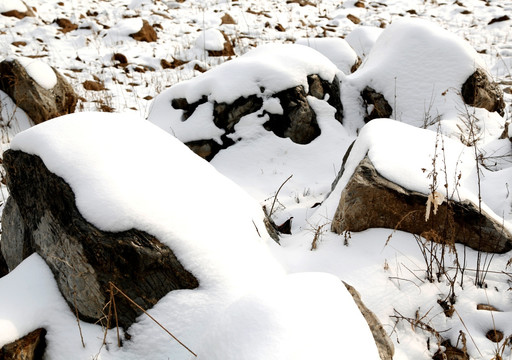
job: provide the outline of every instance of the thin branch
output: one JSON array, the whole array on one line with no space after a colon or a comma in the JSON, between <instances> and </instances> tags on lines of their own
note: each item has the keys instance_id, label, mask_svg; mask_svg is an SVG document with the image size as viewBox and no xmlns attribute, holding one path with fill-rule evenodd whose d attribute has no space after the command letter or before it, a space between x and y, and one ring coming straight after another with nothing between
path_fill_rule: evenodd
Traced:
<instances>
[{"instance_id":1,"label":"thin branch","mask_svg":"<svg viewBox=\"0 0 512 360\"><path fill-rule=\"evenodd\" d=\"M196 357L198 356L190 349L184 344L168 330L162 325L139 305L135 302L121 290L115 285L111 282L108 283L114 288L122 295L132 304L135 306L151 319L175 340L193 355Z\"/></svg>"},{"instance_id":2,"label":"thin branch","mask_svg":"<svg viewBox=\"0 0 512 360\"><path fill-rule=\"evenodd\" d=\"M272 216L275 203L277 199L277 197L279 193L282 188L286 183L287 182L293 177L293 174L292 174L281 184L276 193L274 197L274 198L270 211L269 216Z\"/></svg>"}]
</instances>

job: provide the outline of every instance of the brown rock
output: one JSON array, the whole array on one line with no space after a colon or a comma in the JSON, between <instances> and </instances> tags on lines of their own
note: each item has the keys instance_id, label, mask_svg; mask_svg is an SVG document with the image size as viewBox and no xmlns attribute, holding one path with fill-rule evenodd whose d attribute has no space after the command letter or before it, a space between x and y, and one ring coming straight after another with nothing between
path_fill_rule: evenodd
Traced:
<instances>
[{"instance_id":1,"label":"brown rock","mask_svg":"<svg viewBox=\"0 0 512 360\"><path fill-rule=\"evenodd\" d=\"M382 94L378 93L372 88L367 86L361 93L364 104L366 111L366 115L364 118L365 123L377 118L387 118L391 117L393 110L387 101Z\"/></svg>"},{"instance_id":2,"label":"brown rock","mask_svg":"<svg viewBox=\"0 0 512 360\"><path fill-rule=\"evenodd\" d=\"M468 105L481 108L484 108L491 112L498 112L502 117L504 114L505 105L503 92L497 84L491 80L484 70L479 68L468 78L462 86L461 93L465 103Z\"/></svg>"},{"instance_id":3,"label":"brown rock","mask_svg":"<svg viewBox=\"0 0 512 360\"><path fill-rule=\"evenodd\" d=\"M470 360L470 357L464 349L460 349L452 346L449 341L444 341L441 345L445 347L444 351L440 349L434 355L432 359L435 360Z\"/></svg>"},{"instance_id":4,"label":"brown rock","mask_svg":"<svg viewBox=\"0 0 512 360\"><path fill-rule=\"evenodd\" d=\"M366 306L362 301L360 295L355 288L348 284L344 282L343 283L349 292L352 296L355 302L365 319L368 324L373 336L378 349L381 360L392 360L395 351L393 343L390 338L387 334L381 323L375 314L370 310Z\"/></svg>"},{"instance_id":5,"label":"brown rock","mask_svg":"<svg viewBox=\"0 0 512 360\"><path fill-rule=\"evenodd\" d=\"M2 15L10 17L15 17L18 19L22 19L25 17L34 17L35 15L33 11L24 3L25 7L26 7L26 11L21 11L21 12L17 10L13 10L1 13Z\"/></svg>"},{"instance_id":6,"label":"brown rock","mask_svg":"<svg viewBox=\"0 0 512 360\"><path fill-rule=\"evenodd\" d=\"M82 84L85 90L94 91L100 91L105 90L103 83L99 82L99 81L87 80Z\"/></svg>"},{"instance_id":7,"label":"brown rock","mask_svg":"<svg viewBox=\"0 0 512 360\"><path fill-rule=\"evenodd\" d=\"M358 24L362 21L357 17L351 14L348 14L347 17L350 21L357 25Z\"/></svg>"},{"instance_id":8,"label":"brown rock","mask_svg":"<svg viewBox=\"0 0 512 360\"><path fill-rule=\"evenodd\" d=\"M500 312L502 312L493 306L489 304L477 304L477 310L491 311Z\"/></svg>"},{"instance_id":9,"label":"brown rock","mask_svg":"<svg viewBox=\"0 0 512 360\"><path fill-rule=\"evenodd\" d=\"M384 228L395 229L419 235L429 240L450 244L457 242L468 246L479 251L495 253L503 253L512 249L512 235L502 225L491 218L484 212L479 212L478 207L470 202L445 202L438 207L437 215L432 214L426 222L425 217L427 195L408 190L384 178L378 173L367 155L359 164L343 191L331 227L334 232L341 234L345 231L361 231L371 228Z\"/></svg>"},{"instance_id":10,"label":"brown rock","mask_svg":"<svg viewBox=\"0 0 512 360\"><path fill-rule=\"evenodd\" d=\"M62 18L60 18L55 21L60 28L60 31L63 33L67 33L76 30L78 27L79 26L73 23L68 19Z\"/></svg>"},{"instance_id":11,"label":"brown rock","mask_svg":"<svg viewBox=\"0 0 512 360\"><path fill-rule=\"evenodd\" d=\"M123 68L127 66L128 65L128 61L126 56L124 54L120 53L114 53L112 57L112 60L117 62L118 63L114 65L117 67L121 67Z\"/></svg>"},{"instance_id":12,"label":"brown rock","mask_svg":"<svg viewBox=\"0 0 512 360\"><path fill-rule=\"evenodd\" d=\"M230 40L227 36L223 31L220 31L222 34L225 40L223 49L219 51L212 50L208 50L208 55L214 57L221 56L225 56L230 57L235 55L235 54L232 42Z\"/></svg>"},{"instance_id":13,"label":"brown rock","mask_svg":"<svg viewBox=\"0 0 512 360\"><path fill-rule=\"evenodd\" d=\"M147 20L143 20L143 25L141 29L137 33L131 34L129 35L137 41L154 42L157 40L157 34L153 27L149 24Z\"/></svg>"},{"instance_id":14,"label":"brown rock","mask_svg":"<svg viewBox=\"0 0 512 360\"><path fill-rule=\"evenodd\" d=\"M174 61L170 62L164 59L162 59L160 63L163 69L174 69L184 65L188 63L190 61L185 61L173 58L173 60Z\"/></svg>"},{"instance_id":15,"label":"brown rock","mask_svg":"<svg viewBox=\"0 0 512 360\"><path fill-rule=\"evenodd\" d=\"M34 123L38 124L52 118L74 112L78 98L72 87L67 81L59 72L52 68L57 78L57 84L50 90L43 88L30 77L23 66L16 60L5 60L0 63L0 89L9 95L20 108L24 110Z\"/></svg>"},{"instance_id":16,"label":"brown rock","mask_svg":"<svg viewBox=\"0 0 512 360\"><path fill-rule=\"evenodd\" d=\"M237 24L236 22L230 14L226 13L221 18L221 24L235 25Z\"/></svg>"},{"instance_id":17,"label":"brown rock","mask_svg":"<svg viewBox=\"0 0 512 360\"><path fill-rule=\"evenodd\" d=\"M504 335L502 331L494 329L490 329L486 334L486 338L493 342L498 343L502 341L504 337Z\"/></svg>"},{"instance_id":18,"label":"brown rock","mask_svg":"<svg viewBox=\"0 0 512 360\"><path fill-rule=\"evenodd\" d=\"M18 216L17 226L23 226L23 241L44 259L53 273L60 291L73 311L78 311L80 318L85 321L95 322L103 316L103 308L108 298L109 282L113 283L144 309L151 307L162 297L174 289L192 289L198 286L198 280L181 265L171 249L161 243L153 236L143 231L134 229L117 233L100 230L85 220L77 209L73 191L63 179L50 172L39 157L16 151L9 150L4 153L4 164L9 192L18 209L18 213L6 214L13 206L4 210L4 216ZM116 299L117 314L121 326L128 328L141 313L139 309L123 298ZM14 233L18 231L3 223L3 232Z\"/></svg>"},{"instance_id":19,"label":"brown rock","mask_svg":"<svg viewBox=\"0 0 512 360\"><path fill-rule=\"evenodd\" d=\"M46 334L46 330L41 328L32 332L18 340L4 346L0 350L0 360L42 360L46 346L45 336Z\"/></svg>"}]
</instances>

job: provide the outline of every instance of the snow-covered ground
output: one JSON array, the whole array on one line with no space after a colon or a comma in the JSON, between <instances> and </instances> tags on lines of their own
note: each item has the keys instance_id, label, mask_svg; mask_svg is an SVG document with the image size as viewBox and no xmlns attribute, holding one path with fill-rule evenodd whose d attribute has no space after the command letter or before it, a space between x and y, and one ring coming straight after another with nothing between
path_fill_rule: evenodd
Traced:
<instances>
[{"instance_id":1,"label":"snow-covered ground","mask_svg":"<svg viewBox=\"0 0 512 360\"><path fill-rule=\"evenodd\" d=\"M447 276L431 283L425 278L426 262L413 235L381 228L340 236L329 231L344 177L326 200L348 146L361 134L344 168L353 169L367 150L378 171L408 188L428 193L432 166L438 129L445 137L448 190L467 200L482 197L486 210L511 227L512 199L509 193L512 165L510 140L499 138L512 113L512 20L490 22L512 12L512 1L435 1L337 2L313 0L304 6L292 1L166 1L132 0L62 2L27 0L37 16L20 20L0 16L0 59L16 56L41 60L65 74L81 97L77 111L97 110L106 105L122 115L102 116L76 115L74 126L61 120L42 125L16 138L12 146L41 156L50 169L65 178L77 193L78 206L88 220L102 228L119 230L132 226L159 233L165 243L170 230L163 225L170 214L186 236L203 240L203 229L187 228L187 214L193 213L194 183L178 179L188 191L175 193L166 183L172 169L183 168L213 180L207 189L222 187L229 201L224 213L214 209L221 202L219 194L202 194L222 222L210 218L213 235L220 232L226 217L257 217L257 203L271 207L276 196L273 218L279 224L293 216L292 235L282 235L281 246L257 239L253 224L234 229L231 237L222 238L220 249L230 248L237 234L248 243L239 245L241 253L255 251L254 259L247 254L235 262L200 240L196 248L218 272L193 299L180 292L166 296L150 312L183 337L203 359L274 359L374 357L374 348L347 293L334 282L332 275L356 287L368 307L377 314L395 345L395 359L430 359L439 347L435 332L462 348L461 331L471 359L491 360L497 356L512 360L511 347L504 340L497 344L485 337L488 330L500 329L506 338L512 334L512 297L509 291L511 253L482 258L490 264L483 288L474 285L479 253L461 246L446 256L448 275L457 279L452 290ZM59 296L50 273L38 256L32 256L11 274L0 280L0 346L43 324L49 329L48 359L70 358L133 359L187 358L191 357L144 316L129 332L134 336L122 349L101 348L101 328L83 324L87 347L82 349L75 319ZM334 109L324 101L310 97L322 134L308 145L298 145L262 129L264 119L255 114L243 118L234 129L241 141L215 156L210 165L195 157L164 131L186 141L222 135L211 123L207 108L180 125L180 111L174 111L164 100L178 92L193 101L206 93L223 101L242 95L261 80L268 91L299 85L310 72L329 78L336 73L342 82L344 125L334 120ZM485 67L505 91L505 117L481 109L465 108L456 91L477 65ZM393 101L393 119L365 127L356 95L368 84ZM249 50L267 43L292 43L296 41L326 55L294 47L289 63L273 46L268 48L271 67ZM250 53L229 69L228 57L210 57L204 47L218 51L221 39L213 29L221 29L233 42L237 56ZM481 133L476 149L486 158L486 167L475 167L473 148L461 144L469 139L463 116L475 118ZM147 165L147 188L141 188L131 169L140 149L156 154ZM138 28L143 18L156 28L159 40L154 43L137 42L127 35ZM13 134L30 126L19 114L20 122L3 131L3 148L8 148ZM453 290L456 297L454 314L447 318L437 300L446 300ZM182 252L180 259L203 275L197 259L187 258L191 250L170 242ZM191 199L190 209L168 209L165 198ZM54 20L66 17L79 28L63 34ZM98 92L84 90L82 82L95 79L107 88ZM364 62L353 75L348 70L357 53ZM170 63L175 59L189 62L172 69L162 67L162 59ZM2 100L2 117L10 119L11 106L8 99ZM104 216L121 203L125 210L119 218ZM126 55L129 64L121 66L112 57L116 52ZM440 120L440 127L417 128L433 118ZM500 311L477 311L477 304L491 304ZM18 0L1 3L0 11L19 6ZM129 155L112 153L105 160L102 155L115 149L129 149ZM83 180L91 168L99 169L98 178ZM147 116L165 132L147 122L139 128L139 120ZM457 261L465 266L464 276L451 267ZM221 24L226 12L235 20L236 24ZM269 100L265 109L279 111L279 106ZM41 83L52 84L50 76L39 76ZM184 161L168 156L173 151L182 154ZM265 265L263 274L256 270L258 261ZM306 39L327 36L329 42ZM228 78L238 64L237 78ZM232 268L240 266L242 272L232 275ZM215 69L202 75L198 68ZM153 97L163 93L151 108ZM40 73L43 65L32 65ZM278 194L278 188L291 175ZM283 76L261 77L273 73ZM246 330L260 336L250 337Z\"/></svg>"}]
</instances>

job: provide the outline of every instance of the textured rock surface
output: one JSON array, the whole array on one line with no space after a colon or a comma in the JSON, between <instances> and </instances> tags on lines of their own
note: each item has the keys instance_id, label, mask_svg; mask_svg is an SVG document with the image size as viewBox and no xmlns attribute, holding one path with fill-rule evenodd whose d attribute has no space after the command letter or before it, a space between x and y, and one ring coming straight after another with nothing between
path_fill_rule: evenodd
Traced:
<instances>
[{"instance_id":1,"label":"textured rock surface","mask_svg":"<svg viewBox=\"0 0 512 360\"><path fill-rule=\"evenodd\" d=\"M46 333L46 329L38 329L17 340L0 348L0 360L42 360L46 346L45 337Z\"/></svg>"},{"instance_id":2,"label":"textured rock surface","mask_svg":"<svg viewBox=\"0 0 512 360\"><path fill-rule=\"evenodd\" d=\"M387 334L377 316L370 310L366 306L362 301L360 295L355 288L348 284L343 282L345 286L349 292L352 296L355 302L365 319L368 324L373 336L379 352L380 358L383 360L392 360L394 353L394 345L390 338Z\"/></svg>"},{"instance_id":3,"label":"textured rock surface","mask_svg":"<svg viewBox=\"0 0 512 360\"><path fill-rule=\"evenodd\" d=\"M24 239L25 233L24 224L18 206L12 197L9 197L6 202L2 216L2 238L0 244L0 253L6 260L6 265L11 272L16 267L27 257L33 252L31 244Z\"/></svg>"},{"instance_id":4,"label":"textured rock surface","mask_svg":"<svg viewBox=\"0 0 512 360\"><path fill-rule=\"evenodd\" d=\"M3 256L1 252L0 253L0 278L6 275L9 271L7 264L4 257Z\"/></svg>"},{"instance_id":5,"label":"textured rock surface","mask_svg":"<svg viewBox=\"0 0 512 360\"><path fill-rule=\"evenodd\" d=\"M483 69L477 69L465 82L462 86L461 93L465 103L471 106L482 108L484 108L491 112L498 112L502 117L504 114L505 105L503 92L500 88L499 85L492 81Z\"/></svg>"},{"instance_id":6,"label":"textured rock surface","mask_svg":"<svg viewBox=\"0 0 512 360\"><path fill-rule=\"evenodd\" d=\"M503 253L512 249L512 235L502 225L491 218L484 212L480 213L477 206L469 202L445 202L438 207L437 215L431 214L427 222L425 216L427 196L417 192L410 191L380 176L369 159L365 157L359 164L343 191L331 226L333 231L340 234L346 231L361 231L371 228L387 228L401 230L422 236L429 240L452 244L456 242L464 244L474 249L486 252Z\"/></svg>"},{"instance_id":7,"label":"textured rock surface","mask_svg":"<svg viewBox=\"0 0 512 360\"><path fill-rule=\"evenodd\" d=\"M8 150L4 155L4 164L7 174L7 183L12 197L18 208L18 215L14 205L5 209L12 213L3 215L9 217L18 216L22 219L3 225L16 224L23 224L24 242L23 248L30 247L46 260L56 279L59 289L72 309L76 308L83 320L96 322L103 315L102 310L108 298L109 281L111 281L137 303L146 309L154 305L159 299L170 291L178 289L190 289L198 287L198 282L193 275L183 268L171 250L149 234L135 229L117 233L105 232L98 229L84 219L76 207L74 194L68 184L61 178L49 172L40 158L17 151ZM120 326L127 328L141 312L122 297L116 300ZM8 232L16 233L17 229L7 229Z\"/></svg>"},{"instance_id":8,"label":"textured rock surface","mask_svg":"<svg viewBox=\"0 0 512 360\"><path fill-rule=\"evenodd\" d=\"M0 89L10 96L19 107L24 110L34 123L37 124L56 117L74 112L78 98L72 87L60 73L53 69L57 78L57 84L50 90L43 88L30 77L23 66L16 60L5 60L0 63Z\"/></svg>"},{"instance_id":9,"label":"textured rock surface","mask_svg":"<svg viewBox=\"0 0 512 360\"><path fill-rule=\"evenodd\" d=\"M208 50L208 55L213 57L218 56L226 56L228 57L235 56L235 52L232 43L228 37L224 32L220 31L224 38L224 44L223 49L218 51L216 50Z\"/></svg>"},{"instance_id":10,"label":"textured rock surface","mask_svg":"<svg viewBox=\"0 0 512 360\"><path fill-rule=\"evenodd\" d=\"M263 126L268 130L280 137L286 137L299 144L307 144L314 140L321 133L317 122L315 113L308 101L307 96L313 96L319 99L327 98L327 102L336 109L335 117L341 124L343 117L343 108L340 98L339 80L336 76L332 83L322 79L317 75L311 75L307 77L309 89L307 93L302 85L281 91L271 96L278 99L283 110L283 114L277 114L265 112L270 118ZM210 139L195 141L186 143L195 153L207 160L211 160L219 151L232 145L236 142L226 135L233 134L235 125L239 122L242 117L258 111L263 107L263 99L261 94L255 94L245 97L240 97L232 103L213 103L213 113L214 123L217 127L225 130L225 134L221 136L222 145ZM185 98L175 98L171 100L171 104L174 108L183 110L183 120L186 121L194 112L198 106L207 102L208 98L205 96L190 105Z\"/></svg>"},{"instance_id":11,"label":"textured rock surface","mask_svg":"<svg viewBox=\"0 0 512 360\"><path fill-rule=\"evenodd\" d=\"M361 96L363 100L366 111L366 115L364 118L365 123L377 118L390 118L392 114L393 110L387 101L382 94L378 93L372 88L367 87L361 92Z\"/></svg>"}]
</instances>

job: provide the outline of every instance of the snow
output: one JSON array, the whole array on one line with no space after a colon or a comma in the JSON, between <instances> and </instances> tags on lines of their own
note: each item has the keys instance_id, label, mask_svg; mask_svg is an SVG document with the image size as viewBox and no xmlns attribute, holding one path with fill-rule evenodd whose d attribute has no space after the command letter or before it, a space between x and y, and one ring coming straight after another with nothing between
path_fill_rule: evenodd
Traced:
<instances>
[{"instance_id":1,"label":"snow","mask_svg":"<svg viewBox=\"0 0 512 360\"><path fill-rule=\"evenodd\" d=\"M348 76L342 90L346 99L358 95L367 85L383 95L393 109L392 118L420 127L437 117L457 121L457 115L465 109L459 92L463 83L479 66L483 66L475 50L464 40L434 24L421 19L399 19L384 30L375 43L367 57L357 72ZM359 119L355 119L355 126L360 127L363 122Z\"/></svg>"},{"instance_id":2,"label":"snow","mask_svg":"<svg viewBox=\"0 0 512 360\"><path fill-rule=\"evenodd\" d=\"M296 44L308 46L318 51L324 55L344 73L347 74L351 73L352 66L357 63L358 58L356 53L346 40L338 38L304 38L296 40Z\"/></svg>"},{"instance_id":3,"label":"snow","mask_svg":"<svg viewBox=\"0 0 512 360\"><path fill-rule=\"evenodd\" d=\"M197 244L179 246L180 258L209 280L197 290L170 292L149 311L203 358L233 358L240 343L239 358L255 358L258 353L301 350L311 358L328 357L320 353L310 354L302 335L323 343L318 333L293 331L307 325L347 331L336 319L358 316L351 302L331 309L330 299L345 302L347 296L336 279L342 279L358 289L364 302L378 317L395 345L395 360L429 360L439 347L435 337L396 317L398 313L415 320L416 314L455 345L460 332L465 332L470 359L489 360L502 348L504 360L512 357L508 345L491 343L484 334L495 327L511 335L510 253L492 256L483 288L474 285L478 254L457 244L458 262L465 265L464 278L457 274L455 314L447 318L436 301L445 299L451 290L445 278L431 283L425 280L426 263L413 235L379 228L340 236L328 231L337 200L333 192L326 200L347 148L361 134L349 165L355 166L366 151L381 172L408 187L426 190L438 126L422 130L424 120L440 117L440 134L451 157L452 177L461 170L467 196L473 195L476 170L470 161L455 162L456 155L473 160L473 150L483 157L480 173L482 203L508 227L512 218L510 140L498 139L510 117L512 95L505 93L505 117L463 105L456 91L478 63L505 89L511 85L510 20L488 25L491 20L512 11L512 2L469 0L453 2L409 1L365 2L365 8L357 8L355 0L340 2L314 2L313 7L273 0L155 2L147 0L79 0L59 3L31 0L26 4L37 9L36 17L21 19L2 17L5 32L0 32L0 58L35 56L64 74L80 96L78 110L97 110L106 102L129 121L115 127L117 115L81 114L70 122L78 125L86 117L94 131L81 124L75 131L56 121L63 134L44 134L51 144L40 141L30 145L35 133L26 137L26 146L61 153L73 148L65 162L49 155L56 169L93 193L89 202L84 192L81 205L98 224L117 229L137 225L160 231L159 238L178 243L171 235L208 234ZM143 315L128 331L134 336L118 350L113 332L108 333L109 346L101 347L102 331L96 326L81 322L87 347L82 349L75 318L58 294L49 269L36 254L0 280L0 307L0 337L6 342L42 324L48 331L48 359L191 359L190 355ZM244 138L215 156L210 165L195 159L170 136L156 135L170 144L164 151L152 137L159 132L148 124L134 139L131 123L142 122L127 110L146 118L151 105L150 121L181 140L218 139L224 134L211 123L211 104L255 93L264 100L263 108L272 113L283 112L278 100L269 98L272 92L303 84L308 71L325 71L325 80L337 75L342 85L343 125L333 119L335 110L322 100L307 98L317 114L321 135L307 146L275 137L261 126L266 119L262 112L248 115L237 124L232 139ZM187 228L187 215L205 205L222 225L249 214L260 225L262 203L269 209L276 199L272 217L278 224L293 216L292 235L282 235L279 247L272 240L258 238L252 222L232 231L230 237L244 240L236 249L244 254L238 263L220 245L216 227ZM396 108L390 120L364 125L359 92L367 85L373 86ZM178 182L189 189L189 174L208 173L207 180L239 198L240 210L220 209L193 195L218 202L221 193L215 190L179 191L168 185ZM231 59L209 56L196 45L197 37L208 28L222 30L233 43L236 55ZM184 123L181 112L167 103L177 95L192 101L207 95L209 101ZM364 63L355 73L337 71L335 59L352 52L340 43L343 37ZM3 96L2 111L5 149L13 135L31 125L20 109L15 112L20 128L5 128L5 110L13 105ZM155 26L159 41L152 43L137 42L127 35L140 29L142 18ZM349 342L342 354L349 353L352 343L371 352L367 332L360 329L360 335L343 335L336 340ZM478 130L476 148L466 148L457 141L469 142L467 119L473 119ZM298 39L313 39L317 43L341 44L305 50L290 45ZM85 91L82 82L98 77L107 85L103 92ZM68 18L80 28L62 35L53 19ZM154 225L170 212L176 214L175 229ZM163 164L182 171L172 176L160 168L161 178L148 176ZM113 53L123 53L129 60L127 67L113 66ZM163 69L161 59L190 61L173 69ZM129 157L121 156L115 146L130 137ZM142 159L135 153L149 146L161 153ZM478 303L490 303L503 312L476 311ZM222 26L220 17L228 12L238 24ZM179 206L161 204L170 193L179 200ZM79 168L80 161L90 164L95 156L94 172ZM257 259L275 269L279 276L271 277ZM81 155L74 146L93 136ZM217 172L226 176L252 196L253 200L222 177ZM452 252L444 258L449 267L457 260ZM346 15L356 15L362 22L356 26ZM253 280L239 286L243 273ZM233 265L245 269L240 276L232 270ZM112 191L102 191L104 184L116 186ZM10 5L18 1L2 1L0 7ZM334 342L324 347L338 351ZM88 136L83 140L76 134L82 131ZM316 249L311 251L313 238L317 238ZM195 66L208 70L202 76ZM13 42L26 42L26 46L14 46ZM260 85L263 80L267 86L262 94ZM196 245L202 257L195 259ZM264 330L265 338L253 335Z\"/></svg>"},{"instance_id":4,"label":"snow","mask_svg":"<svg viewBox=\"0 0 512 360\"><path fill-rule=\"evenodd\" d=\"M190 346L202 348L201 339L218 336L218 322L226 321L231 303L235 312L258 314L258 309L262 309L271 322L265 325L266 335L276 340L272 343L261 345L262 338L255 340L263 352L276 353L284 351L282 359L309 359L311 346L322 349L326 355L360 352L358 343L348 342L341 347L339 340L347 331L343 323L351 318L351 332L362 336L361 344L372 338L363 317L354 310L354 304L338 278L327 275L306 275L286 277L284 271L268 250L276 246L264 230L263 213L258 203L176 139L154 125L132 114L78 113L51 120L18 134L11 143L11 149L40 156L50 171L65 179L74 191L78 209L87 220L104 231L122 231L135 228L152 233L172 249L182 264L198 278L201 287L195 290L172 291L150 311L153 316L172 327ZM152 322L141 320L130 328L131 340L128 346L107 355L113 358L125 358L149 351L163 339L156 334ZM247 328L246 320L235 316L228 321L233 322L231 338L241 336L238 352L250 354L254 347L253 340L236 331L238 327ZM183 350L174 344L151 350L152 358L182 357ZM207 345L202 358L234 358L232 347L224 347L213 350ZM9 340L15 338L26 328L17 323L27 321L14 319L4 330ZM0 309L10 310L14 303L0 300ZM304 315L303 310L322 306L322 311ZM368 348L368 354L377 360L375 346ZM34 317L31 326L42 326L43 322ZM138 176L131 176L133 164L137 164ZM50 350L48 357L59 355ZM54 336L60 340L64 334ZM313 328L315 335L309 333Z\"/></svg>"},{"instance_id":5,"label":"snow","mask_svg":"<svg viewBox=\"0 0 512 360\"><path fill-rule=\"evenodd\" d=\"M307 89L307 75L317 74L323 79L332 81L337 71L336 66L320 53L313 49L302 45L280 44L267 44L250 51L243 56L221 65L195 78L178 83L160 94L153 107L158 107L160 102L168 103L168 99L175 98L184 98L191 104L206 96L210 102L215 101L219 103L231 103L240 97L245 97L256 94L272 94L293 87L302 85ZM149 120L160 117L160 113L154 114L153 110L149 116Z\"/></svg>"},{"instance_id":6,"label":"snow","mask_svg":"<svg viewBox=\"0 0 512 360\"><path fill-rule=\"evenodd\" d=\"M51 90L57 83L57 77L55 73L51 67L47 64L40 60L23 57L16 58L25 69L28 75L39 85L47 90Z\"/></svg>"},{"instance_id":7,"label":"snow","mask_svg":"<svg viewBox=\"0 0 512 360\"><path fill-rule=\"evenodd\" d=\"M224 37L221 32L217 29L208 29L208 30L201 32L199 36L196 41L196 45L200 48L204 50L219 51L223 51L225 41Z\"/></svg>"},{"instance_id":8,"label":"snow","mask_svg":"<svg viewBox=\"0 0 512 360\"><path fill-rule=\"evenodd\" d=\"M0 13L8 12L9 11L16 10L20 12L24 12L28 10L21 0L3 0L0 4Z\"/></svg>"}]
</instances>

